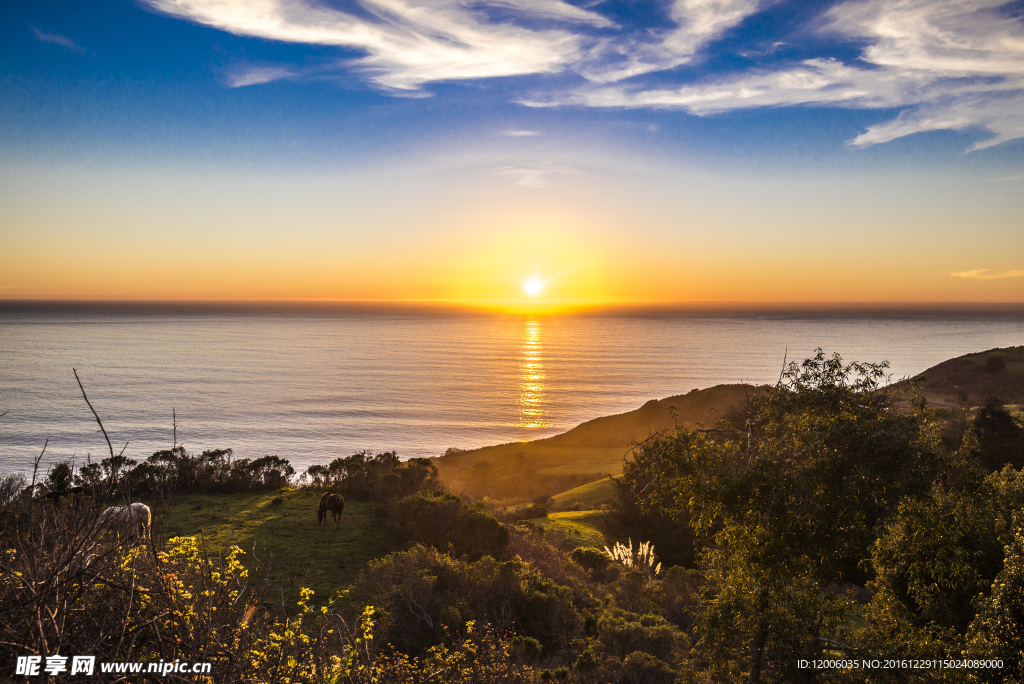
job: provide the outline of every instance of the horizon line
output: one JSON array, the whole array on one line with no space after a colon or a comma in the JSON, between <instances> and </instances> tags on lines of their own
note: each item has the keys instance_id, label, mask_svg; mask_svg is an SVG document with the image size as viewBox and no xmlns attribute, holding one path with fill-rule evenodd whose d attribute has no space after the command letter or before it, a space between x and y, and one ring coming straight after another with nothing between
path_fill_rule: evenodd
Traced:
<instances>
[{"instance_id":1,"label":"horizon line","mask_svg":"<svg viewBox=\"0 0 1024 684\"><path fill-rule=\"evenodd\" d=\"M533 302L517 299L205 299L0 299L0 312L44 312L57 313L117 311L123 313L274 313L331 312L346 313L465 313L529 315L721 313L831 313L842 314L865 313L957 313L1024 314L1024 302L959 301L843 301L691 300L687 301L555 300Z\"/></svg>"}]
</instances>

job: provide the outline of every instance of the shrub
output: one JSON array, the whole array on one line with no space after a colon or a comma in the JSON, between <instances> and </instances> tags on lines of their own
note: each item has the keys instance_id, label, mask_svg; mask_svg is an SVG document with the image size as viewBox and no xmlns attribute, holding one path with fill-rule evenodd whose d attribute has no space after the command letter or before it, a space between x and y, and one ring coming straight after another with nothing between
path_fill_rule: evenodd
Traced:
<instances>
[{"instance_id":1,"label":"shrub","mask_svg":"<svg viewBox=\"0 0 1024 684\"><path fill-rule=\"evenodd\" d=\"M6 506L13 503L16 499L25 489L29 485L24 475L19 473L5 473L0 476L0 506Z\"/></svg>"},{"instance_id":2,"label":"shrub","mask_svg":"<svg viewBox=\"0 0 1024 684\"><path fill-rule=\"evenodd\" d=\"M454 535L453 544L455 552L460 555L465 555L471 558L478 558L485 556L500 557L508 546L509 536L507 528L495 518L494 514L484 510L468 510L464 515L462 524Z\"/></svg>"},{"instance_id":3,"label":"shrub","mask_svg":"<svg viewBox=\"0 0 1024 684\"><path fill-rule=\"evenodd\" d=\"M55 491L68 490L73 484L73 465L71 460L57 462L49 471L42 484L47 491Z\"/></svg>"},{"instance_id":4,"label":"shrub","mask_svg":"<svg viewBox=\"0 0 1024 684\"><path fill-rule=\"evenodd\" d=\"M685 638L677 628L659 615L641 615L612 608L603 614L598 624L598 637L609 653L619 657L625 657L637 651L642 651L663 660L671 659L674 652Z\"/></svg>"},{"instance_id":5,"label":"shrub","mask_svg":"<svg viewBox=\"0 0 1024 684\"><path fill-rule=\"evenodd\" d=\"M337 459L326 465L312 465L305 472L314 488L339 492L345 496L360 500L370 500L385 504L423 490L432 490L438 488L438 471L428 458L414 458L402 463L395 452L386 452L373 455L368 452L361 452L351 456ZM387 505L383 512L387 513Z\"/></svg>"},{"instance_id":6,"label":"shrub","mask_svg":"<svg viewBox=\"0 0 1024 684\"><path fill-rule=\"evenodd\" d=\"M533 638L545 651L556 652L569 647L573 640L582 636L584 620L581 610L590 607L587 597L540 574L531 564L517 560L502 562L486 557L474 562L452 558L431 548L416 546L408 551L396 553L371 563L369 568L361 573L344 598L345 611L354 616L364 605L375 605L380 611L381 639L415 656L450 637L453 628L471 621L490 625L501 634L513 631L519 636Z\"/></svg>"},{"instance_id":7,"label":"shrub","mask_svg":"<svg viewBox=\"0 0 1024 684\"><path fill-rule=\"evenodd\" d=\"M486 555L499 557L505 552L509 537L507 528L496 519L492 513L478 506L474 506L447 492L437 492L421 491L400 500L393 505L389 520L397 532L409 541L428 545L442 551L451 548L456 555L465 555L474 560Z\"/></svg>"},{"instance_id":8,"label":"shrub","mask_svg":"<svg viewBox=\"0 0 1024 684\"><path fill-rule=\"evenodd\" d=\"M540 643L537 639L530 637L517 635L512 638L511 643L511 652L524 661L533 662L539 660L542 654L542 647Z\"/></svg>"},{"instance_id":9,"label":"shrub","mask_svg":"<svg viewBox=\"0 0 1024 684\"><path fill-rule=\"evenodd\" d=\"M578 564L587 569L592 571L606 569L610 563L610 559L606 553L595 547L578 547L571 553L571 559Z\"/></svg>"},{"instance_id":10,"label":"shrub","mask_svg":"<svg viewBox=\"0 0 1024 684\"><path fill-rule=\"evenodd\" d=\"M397 532L408 540L420 543L443 550L461 524L462 502L460 498L447 492L419 492L402 499L394 505L389 519Z\"/></svg>"},{"instance_id":11,"label":"shrub","mask_svg":"<svg viewBox=\"0 0 1024 684\"><path fill-rule=\"evenodd\" d=\"M513 520L529 520L539 518L544 518L548 516L549 512L548 507L535 503L528 506L518 509L510 514Z\"/></svg>"},{"instance_id":12,"label":"shrub","mask_svg":"<svg viewBox=\"0 0 1024 684\"><path fill-rule=\"evenodd\" d=\"M624 658L621 682L625 684L672 684L676 679L677 673L665 662L643 651L637 651Z\"/></svg>"}]
</instances>

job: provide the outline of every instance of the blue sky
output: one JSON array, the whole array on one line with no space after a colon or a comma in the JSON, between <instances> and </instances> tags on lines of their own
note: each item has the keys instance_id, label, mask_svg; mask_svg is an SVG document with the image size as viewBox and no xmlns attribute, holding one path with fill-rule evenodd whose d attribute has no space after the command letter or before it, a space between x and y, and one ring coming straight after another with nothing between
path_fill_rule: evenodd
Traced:
<instances>
[{"instance_id":1,"label":"blue sky","mask_svg":"<svg viewBox=\"0 0 1024 684\"><path fill-rule=\"evenodd\" d=\"M573 224L586 234L588 203L609 200L608 188L634 188L603 214L621 214L621 226L606 225L610 253L628 233L652 240L683 239L657 218L679 209L672 187L686 182L722 206L728 229L790 240L836 218L827 208L790 229L730 207L760 195L764 214L791 212L809 191L853 205L872 200L863 185L883 179L905 197L884 199L905 222L890 228L910 246L953 209L972 218L968 227L944 223L933 232L946 257L919 266L943 277L989 283L992 291L936 289L937 298L1019 299L1024 266L1006 254L1024 247L1013 231L1024 156L1024 2L851 0L847 2L712 0L565 2L557 0L344 0L140 0L133 2L11 2L0 8L0 173L17 182L0 197L11 209L1 229L49 236L20 242L19 263L41 263L48 240L74 233L75 208L100 215L127 193L141 205L131 220L147 235L159 231L144 218L146 209L177 198L177 220L199 224L232 204L230 187L290 186L270 212L307 237L327 231L371 260L406 243L422 245L446 233L437 226L474 220L444 206L477 204L486 213L486 197L500 197L494 211L515 214L531 225ZM313 177L358 180L357 223L329 228ZM10 296L72 296L74 291L43 288L25 272L0 284ZM968 229L997 247L970 253L957 265L953 235ZM328 285L282 292L281 296L357 297L370 291ZM455 290L425 282L379 295L443 297ZM877 299L880 289L839 289L836 298ZM364 241L369 225L395 235L389 246ZM613 283L601 291L608 297L653 297ZM711 222L682 236L706 241L723 226ZM663 298L716 297L680 284ZM192 294L143 287L137 296L176 297ZM781 193L749 188L758 183L790 182ZM238 231L209 224L198 232L223 231L225 246ZM88 296L134 296L128 285ZM135 258L146 260L153 241L139 240ZM722 297L759 298L754 290L730 291ZM746 241L714 245L722 256ZM927 214L938 191L942 214ZM906 288L893 297L928 297ZM243 295L214 288L209 296ZM796 290L766 295L792 299ZM99 241L119 239L101 231Z\"/></svg>"}]
</instances>

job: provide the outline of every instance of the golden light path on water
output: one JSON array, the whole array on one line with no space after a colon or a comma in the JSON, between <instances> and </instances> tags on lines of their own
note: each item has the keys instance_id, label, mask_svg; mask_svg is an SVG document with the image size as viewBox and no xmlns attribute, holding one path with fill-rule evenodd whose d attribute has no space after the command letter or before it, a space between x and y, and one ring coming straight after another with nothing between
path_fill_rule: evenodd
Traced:
<instances>
[{"instance_id":1,"label":"golden light path on water","mask_svg":"<svg viewBox=\"0 0 1024 684\"><path fill-rule=\"evenodd\" d=\"M527 319L524 327L521 358L519 370L519 390L518 403L520 412L518 426L526 428L545 428L551 426L546 419L544 401L544 372L542 354L543 349L540 323L535 319Z\"/></svg>"}]
</instances>

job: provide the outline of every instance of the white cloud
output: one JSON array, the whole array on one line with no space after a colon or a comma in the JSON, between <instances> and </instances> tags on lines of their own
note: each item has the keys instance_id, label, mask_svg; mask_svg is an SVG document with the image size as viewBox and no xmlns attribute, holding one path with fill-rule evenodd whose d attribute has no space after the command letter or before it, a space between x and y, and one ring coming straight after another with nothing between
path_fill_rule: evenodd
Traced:
<instances>
[{"instance_id":1,"label":"white cloud","mask_svg":"<svg viewBox=\"0 0 1024 684\"><path fill-rule=\"evenodd\" d=\"M981 280L990 280L1014 278L1020 278L1024 277L1024 270L1012 270L1000 272L992 272L988 269L975 269L971 270L951 273L951 277Z\"/></svg>"},{"instance_id":2,"label":"white cloud","mask_svg":"<svg viewBox=\"0 0 1024 684\"><path fill-rule=\"evenodd\" d=\"M801 105L825 105L858 108L905 108L895 119L869 128L850 142L854 146L868 146L923 131L983 127L994 135L974 146L977 150L1024 136L1024 24L1005 18L996 10L1006 2L991 0L852 0L833 7L818 26L819 32L843 41L867 42L860 64L848 65L830 59L813 59L778 70L757 70L676 88L610 86L584 89L561 101L590 106L678 108L700 116L739 109Z\"/></svg>"},{"instance_id":3,"label":"white cloud","mask_svg":"<svg viewBox=\"0 0 1024 684\"><path fill-rule=\"evenodd\" d=\"M597 12L557 0L357 0L340 9L314 0L143 0L160 11L240 35L281 41L337 46L360 54L349 62L382 87L414 94L424 83L575 71L589 82L574 92L544 92L523 103L532 106L580 105L594 107L673 108L704 116L732 110L800 105L857 108L901 108L896 118L870 127L849 142L861 148L923 131L980 127L992 134L973 148L980 149L1024 136L1024 23L999 13L1006 0L849 0L834 6L802 30L839 45L863 45L859 60L810 59L671 87L643 76L697 61L704 49L775 0L674 0L666 6L666 29L624 29ZM240 73L228 80L235 87L297 76L286 67L267 67Z\"/></svg>"},{"instance_id":4,"label":"white cloud","mask_svg":"<svg viewBox=\"0 0 1024 684\"><path fill-rule=\"evenodd\" d=\"M699 49L758 10L770 0L676 0L667 8L672 27L654 31L629 31L615 35L590 35L579 28L614 29L619 27L603 15L557 0L364 0L356 6L363 11L345 11L307 0L143 0L159 11L236 34L289 42L340 46L366 53L356 64L371 72L373 80L388 88L414 89L428 82L577 71L593 82L608 83L690 62ZM502 9L506 16L491 18L487 9ZM546 21L552 28L528 28L523 22L533 26Z\"/></svg>"},{"instance_id":5,"label":"white cloud","mask_svg":"<svg viewBox=\"0 0 1024 684\"><path fill-rule=\"evenodd\" d=\"M557 72L564 69L578 50L580 39L570 31L558 29L530 30L511 23L487 23L472 9L452 0L368 0L361 6L367 11L364 16L301 0L146 0L152 6L160 11L237 34L287 42L332 45L360 50L366 54L354 63L371 74L371 78L382 86L398 89L414 89L429 82ZM562 3L553 0L545 4L555 8ZM567 18L579 13L565 10ZM502 4L531 5L511 2Z\"/></svg>"},{"instance_id":6,"label":"white cloud","mask_svg":"<svg viewBox=\"0 0 1024 684\"><path fill-rule=\"evenodd\" d=\"M295 72L287 68L274 66L266 67L247 66L247 67L234 69L229 72L226 79L228 85L233 88L269 83L273 81L295 77Z\"/></svg>"},{"instance_id":7,"label":"white cloud","mask_svg":"<svg viewBox=\"0 0 1024 684\"><path fill-rule=\"evenodd\" d=\"M537 131L524 130L507 130L502 132L504 135L514 137L528 137L541 135Z\"/></svg>"},{"instance_id":8,"label":"white cloud","mask_svg":"<svg viewBox=\"0 0 1024 684\"><path fill-rule=\"evenodd\" d=\"M78 53L84 53L85 49L78 45L72 40L62 35L48 33L41 31L34 26L29 26L38 41L59 45Z\"/></svg>"},{"instance_id":9,"label":"white cloud","mask_svg":"<svg viewBox=\"0 0 1024 684\"><path fill-rule=\"evenodd\" d=\"M574 23L587 24L601 28L611 28L617 25L599 14L582 9L559 0L462 0L468 6L490 6L516 10L533 19L549 19Z\"/></svg>"},{"instance_id":10,"label":"white cloud","mask_svg":"<svg viewBox=\"0 0 1024 684\"><path fill-rule=\"evenodd\" d=\"M669 7L669 17L674 24L672 28L646 32L638 36L618 36L597 41L575 68L588 80L597 83L610 83L645 74L669 69L692 61L699 50L756 12L773 0L674 0Z\"/></svg>"},{"instance_id":11,"label":"white cloud","mask_svg":"<svg viewBox=\"0 0 1024 684\"><path fill-rule=\"evenodd\" d=\"M561 178L581 175L585 172L566 160L552 157L552 158L509 160L488 160L483 162L484 167L490 167L491 174L511 179L517 185L528 188L539 189L554 187Z\"/></svg>"},{"instance_id":12,"label":"white cloud","mask_svg":"<svg viewBox=\"0 0 1024 684\"><path fill-rule=\"evenodd\" d=\"M814 103L834 104L855 102L863 106L883 106L888 99L882 94L890 88L877 82L873 91L869 85L861 82L862 72L830 59L824 60L807 60L797 67L783 71L740 75L714 83L691 86L645 90L620 86L584 90L577 95L576 103L598 107L680 108L700 116L738 109Z\"/></svg>"}]
</instances>

